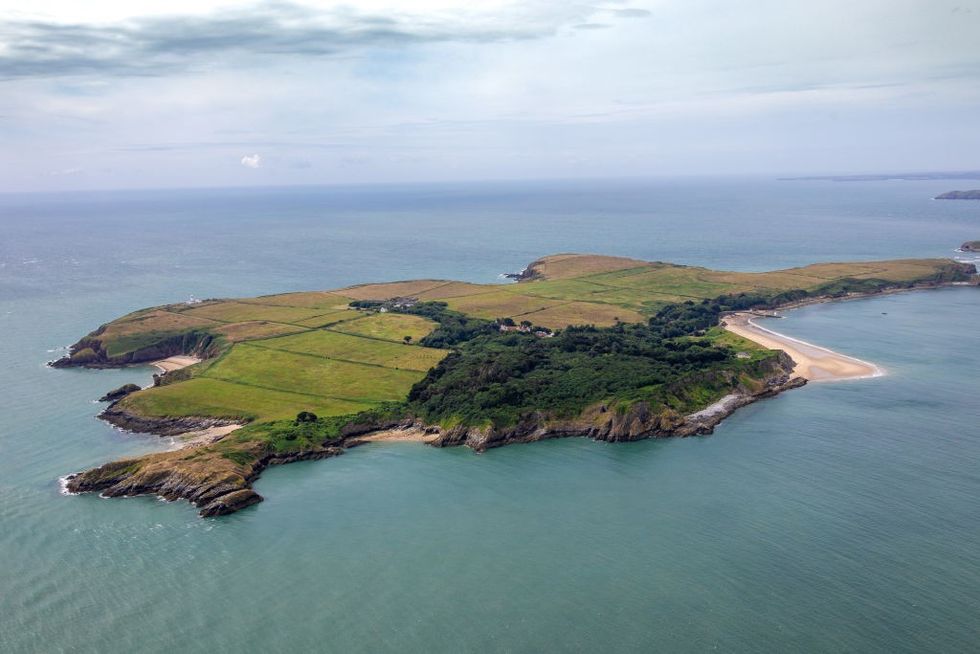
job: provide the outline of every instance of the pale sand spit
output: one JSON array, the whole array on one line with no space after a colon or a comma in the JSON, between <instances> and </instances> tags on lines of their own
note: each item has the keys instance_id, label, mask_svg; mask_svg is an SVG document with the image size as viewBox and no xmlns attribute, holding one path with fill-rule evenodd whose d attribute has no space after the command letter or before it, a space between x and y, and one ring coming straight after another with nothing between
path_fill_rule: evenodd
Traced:
<instances>
[{"instance_id":1,"label":"pale sand spit","mask_svg":"<svg viewBox=\"0 0 980 654\"><path fill-rule=\"evenodd\" d=\"M883 375L883 370L874 364L787 336L760 326L751 319L755 317L752 313L733 313L725 316L723 320L724 327L729 331L759 344L769 349L777 349L786 352L795 362L794 374L811 381L829 381L875 377Z\"/></svg>"}]
</instances>

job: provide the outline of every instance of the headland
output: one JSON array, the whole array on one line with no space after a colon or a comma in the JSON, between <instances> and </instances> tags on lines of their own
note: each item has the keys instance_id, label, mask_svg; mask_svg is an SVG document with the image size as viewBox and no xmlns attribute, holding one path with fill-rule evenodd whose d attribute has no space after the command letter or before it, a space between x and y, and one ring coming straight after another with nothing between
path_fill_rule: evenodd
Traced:
<instances>
[{"instance_id":1,"label":"headland","mask_svg":"<svg viewBox=\"0 0 980 654\"><path fill-rule=\"evenodd\" d=\"M54 367L114 367L153 363L163 371L149 388L111 391L103 419L123 429L177 437L194 432L190 446L114 462L68 477L70 492L98 491L107 496L151 494L194 502L204 517L226 514L262 500L250 485L268 465L336 456L367 441L418 441L437 447L465 445L476 450L559 437L582 436L613 442L708 433L738 407L814 381L880 375L872 364L784 336L753 323L750 314L804 303L977 281L975 266L941 258L821 264L764 273L743 273L595 255L561 254L536 260L511 284L477 284L444 280L414 280L248 298L206 300L141 309L104 325L79 340Z\"/></svg>"},{"instance_id":2,"label":"headland","mask_svg":"<svg viewBox=\"0 0 980 654\"><path fill-rule=\"evenodd\" d=\"M933 199L942 200L980 200L980 190L967 190L963 191L957 190L942 193Z\"/></svg>"}]
</instances>

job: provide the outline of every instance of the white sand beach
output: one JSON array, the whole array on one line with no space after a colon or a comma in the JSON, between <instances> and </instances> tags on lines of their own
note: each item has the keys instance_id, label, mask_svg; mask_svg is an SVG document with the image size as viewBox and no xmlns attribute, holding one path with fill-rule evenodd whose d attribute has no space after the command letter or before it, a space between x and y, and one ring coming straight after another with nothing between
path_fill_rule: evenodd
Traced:
<instances>
[{"instance_id":1,"label":"white sand beach","mask_svg":"<svg viewBox=\"0 0 980 654\"><path fill-rule=\"evenodd\" d=\"M770 349L784 350L796 363L794 370L796 375L811 381L830 381L876 377L884 374L883 370L875 364L835 352L826 348L793 338L758 325L752 319L759 317L751 313L735 313L724 316L723 325L727 330Z\"/></svg>"}]
</instances>

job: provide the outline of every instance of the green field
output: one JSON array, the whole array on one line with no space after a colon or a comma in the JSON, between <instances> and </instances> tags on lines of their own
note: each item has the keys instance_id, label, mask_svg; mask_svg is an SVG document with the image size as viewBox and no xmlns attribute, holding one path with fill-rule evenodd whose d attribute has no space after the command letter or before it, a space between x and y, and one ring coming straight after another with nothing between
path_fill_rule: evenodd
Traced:
<instances>
[{"instance_id":1,"label":"green field","mask_svg":"<svg viewBox=\"0 0 980 654\"><path fill-rule=\"evenodd\" d=\"M200 305L183 311L184 315L198 318L202 318L229 323L248 321L271 321L283 323L295 323L328 313L331 309L324 309L308 307L297 307L282 305L270 305L231 301Z\"/></svg>"},{"instance_id":2,"label":"green field","mask_svg":"<svg viewBox=\"0 0 980 654\"><path fill-rule=\"evenodd\" d=\"M432 331L436 325L431 321L417 316L400 314L389 313L385 314L367 314L363 317L356 320L347 321L330 327L334 331L387 341L403 342L405 336L410 336L413 341L417 341Z\"/></svg>"},{"instance_id":3,"label":"green field","mask_svg":"<svg viewBox=\"0 0 980 654\"><path fill-rule=\"evenodd\" d=\"M317 330L291 336L264 340L254 346L319 356L331 359L375 365L395 369L400 369L424 372L438 363L449 351L384 341L327 330Z\"/></svg>"},{"instance_id":4,"label":"green field","mask_svg":"<svg viewBox=\"0 0 980 654\"><path fill-rule=\"evenodd\" d=\"M197 377L187 381L154 388L129 396L119 403L120 408L145 416L196 416L238 418L250 421L264 421L291 418L301 411L310 411L323 416L350 414L369 408L370 404L275 390L268 387L260 387L222 381L205 377Z\"/></svg>"},{"instance_id":5,"label":"green field","mask_svg":"<svg viewBox=\"0 0 980 654\"><path fill-rule=\"evenodd\" d=\"M260 388L266 388L359 402L381 402L401 399L422 374L416 371L400 370L373 365L335 360L316 355L280 351L246 343L236 347L203 374L208 378L231 381Z\"/></svg>"}]
</instances>

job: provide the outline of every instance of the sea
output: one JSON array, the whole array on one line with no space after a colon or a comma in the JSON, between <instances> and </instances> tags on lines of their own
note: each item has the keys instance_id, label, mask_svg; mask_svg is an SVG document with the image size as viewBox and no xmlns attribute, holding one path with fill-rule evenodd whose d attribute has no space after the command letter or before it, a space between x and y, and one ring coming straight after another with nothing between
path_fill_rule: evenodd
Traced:
<instances>
[{"instance_id":1,"label":"sea","mask_svg":"<svg viewBox=\"0 0 980 654\"><path fill-rule=\"evenodd\" d=\"M109 320L142 307L199 298L243 296L423 277L498 283L544 254L590 252L742 271L759 271L830 261L917 257L977 258L954 250L962 241L980 238L980 202L931 200L956 184L942 181L836 182L689 178L420 185L0 194L0 653L421 652L968 652L980 645L980 288L921 291L801 308L766 326L879 364L883 378L813 384L739 410L708 436L613 445L575 438L476 452L406 443L370 444L338 458L270 468L254 486L267 501L231 516L202 520L188 503L62 495L58 478L109 460L173 447L171 440L117 431L97 419L97 397L125 382L149 383L152 369L56 370L45 366L80 336Z\"/></svg>"}]
</instances>

